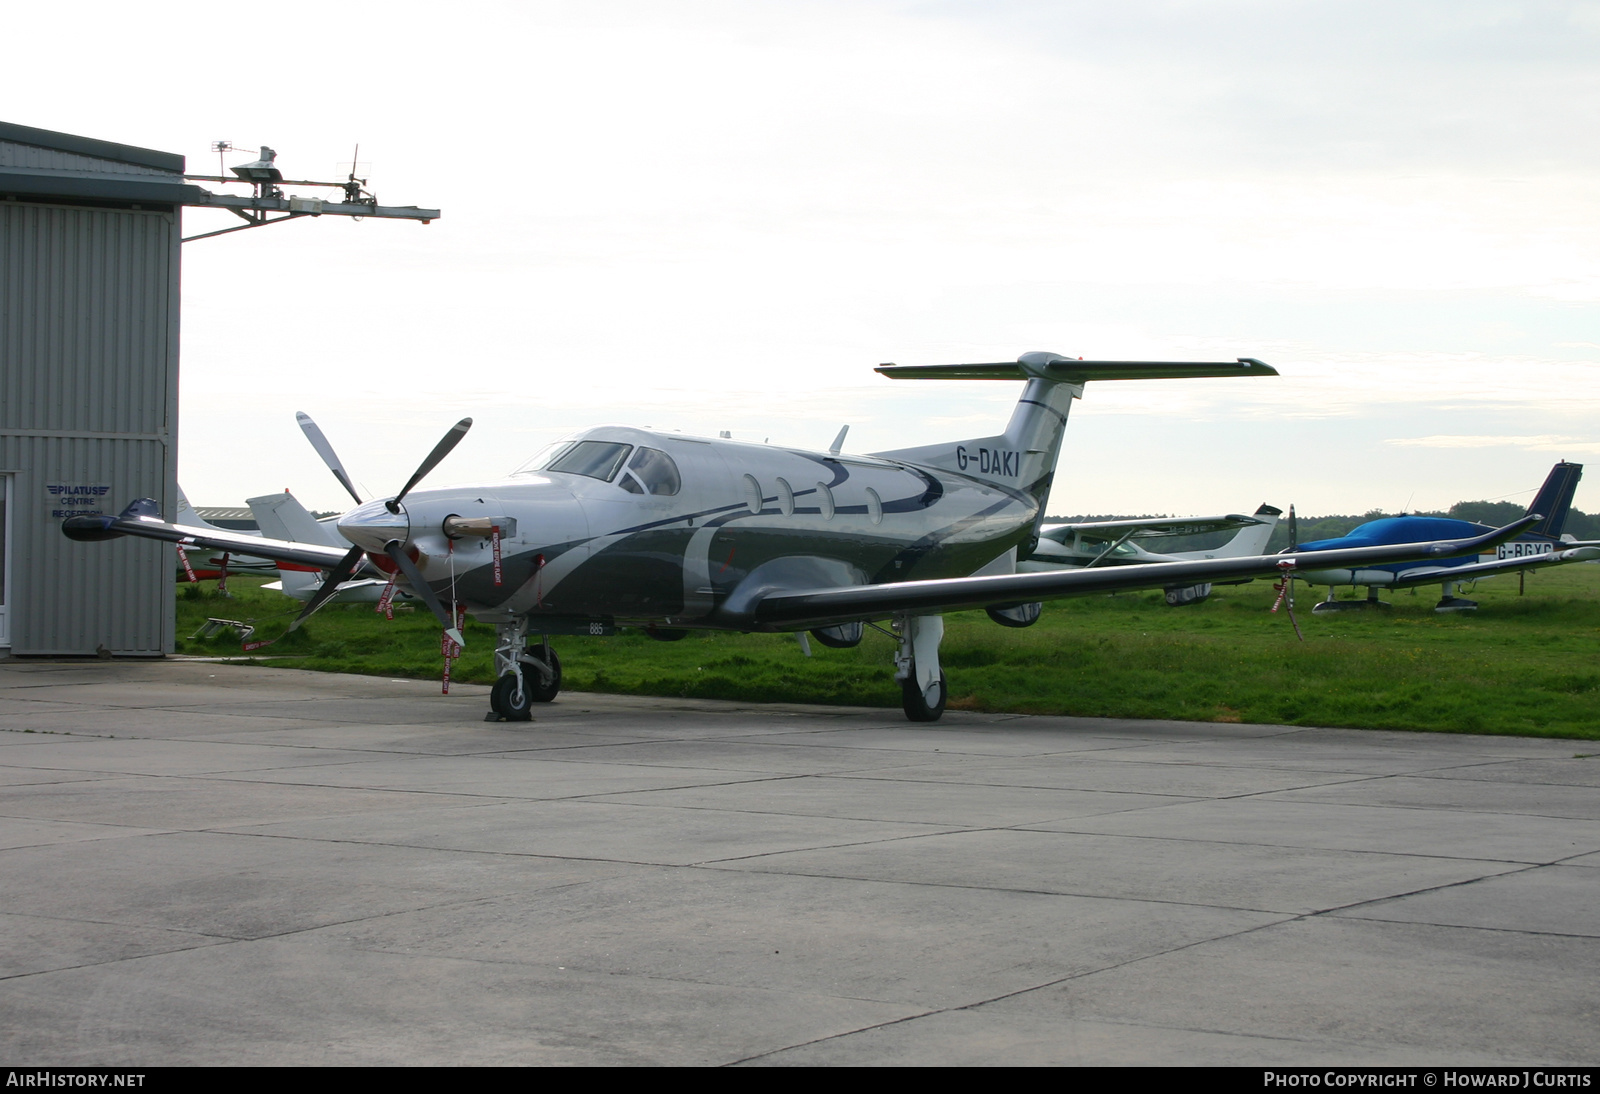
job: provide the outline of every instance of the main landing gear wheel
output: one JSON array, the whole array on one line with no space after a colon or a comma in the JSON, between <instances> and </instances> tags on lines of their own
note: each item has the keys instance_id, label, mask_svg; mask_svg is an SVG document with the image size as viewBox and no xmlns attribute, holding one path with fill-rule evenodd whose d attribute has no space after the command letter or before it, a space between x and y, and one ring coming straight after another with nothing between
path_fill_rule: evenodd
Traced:
<instances>
[{"instance_id":1,"label":"main landing gear wheel","mask_svg":"<svg viewBox=\"0 0 1600 1094\"><path fill-rule=\"evenodd\" d=\"M536 667L524 663L523 672L533 702L548 703L554 700L559 692L562 678L562 672L559 659L554 650L546 647L541 651L547 654L551 677L548 683L543 682L542 674Z\"/></svg>"},{"instance_id":2,"label":"main landing gear wheel","mask_svg":"<svg viewBox=\"0 0 1600 1094\"><path fill-rule=\"evenodd\" d=\"M937 693L936 703L930 704L922 688L917 685L914 664L911 673L902 683L903 710L908 720L915 722L933 722L938 720L945 710L948 691L945 674L941 671L937 685L933 690Z\"/></svg>"},{"instance_id":3,"label":"main landing gear wheel","mask_svg":"<svg viewBox=\"0 0 1600 1094\"><path fill-rule=\"evenodd\" d=\"M519 682L515 674L508 673L498 678L491 691L490 702L492 711L507 721L531 721L532 689L525 683L519 689ZM535 674L529 671L530 676Z\"/></svg>"}]
</instances>

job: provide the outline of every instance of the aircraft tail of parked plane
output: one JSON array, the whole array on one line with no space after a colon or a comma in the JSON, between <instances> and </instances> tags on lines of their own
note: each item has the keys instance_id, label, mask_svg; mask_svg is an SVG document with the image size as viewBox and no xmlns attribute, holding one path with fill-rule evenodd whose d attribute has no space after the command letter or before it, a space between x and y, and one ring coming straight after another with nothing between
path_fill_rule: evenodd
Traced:
<instances>
[{"instance_id":1,"label":"aircraft tail of parked plane","mask_svg":"<svg viewBox=\"0 0 1600 1094\"><path fill-rule=\"evenodd\" d=\"M1401 589L1439 583L1443 591L1436 612L1475 611L1478 603L1455 595L1459 584L1502 574L1567 563L1600 560L1600 542L1559 539L1583 466L1562 461L1554 466L1522 520L1529 525L1517 538L1496 545L1495 553L1482 556L1464 553L1451 558L1353 569L1305 565L1297 572L1301 579L1330 588L1326 599L1312 610L1318 613L1387 606L1376 593L1381 588ZM1411 541L1425 537L1466 539L1487 531L1486 526L1451 518L1405 515L1368 521L1344 536L1297 545L1300 551L1314 555L1319 552ZM1337 600L1336 591L1341 586L1367 587L1366 600Z\"/></svg>"},{"instance_id":2,"label":"aircraft tail of parked plane","mask_svg":"<svg viewBox=\"0 0 1600 1094\"><path fill-rule=\"evenodd\" d=\"M315 543L347 550L350 544L333 528L321 523L291 494L286 492L253 498L246 500L263 534L271 538L306 543Z\"/></svg>"},{"instance_id":3,"label":"aircraft tail of parked plane","mask_svg":"<svg viewBox=\"0 0 1600 1094\"><path fill-rule=\"evenodd\" d=\"M270 559L232 551L207 551L202 548L188 558L189 567L178 566L179 581L189 579L189 571L193 570L193 580L223 579L225 574L250 574L259 576L272 573L276 564ZM225 533L230 532L208 522L198 515L180 485L178 485L175 524L212 533ZM232 533L249 535L253 533Z\"/></svg>"},{"instance_id":4,"label":"aircraft tail of parked plane","mask_svg":"<svg viewBox=\"0 0 1600 1094\"><path fill-rule=\"evenodd\" d=\"M332 527L319 521L291 494L286 491L246 500L264 536L280 540L321 545L347 551L351 545ZM325 580L324 567L280 560L277 564L279 581L262 586L304 602L310 602L321 589ZM369 578L348 580L338 589L335 599L344 602L377 602L387 581ZM399 596L409 599L409 595L401 592Z\"/></svg>"},{"instance_id":5,"label":"aircraft tail of parked plane","mask_svg":"<svg viewBox=\"0 0 1600 1094\"><path fill-rule=\"evenodd\" d=\"M1259 523L1244 526L1227 542L1214 550L1204 551L1179 552L1174 556L1181 558L1223 558L1257 556L1265 552L1282 511L1273 506L1263 503L1253 515Z\"/></svg>"},{"instance_id":6,"label":"aircraft tail of parked plane","mask_svg":"<svg viewBox=\"0 0 1600 1094\"><path fill-rule=\"evenodd\" d=\"M873 454L881 458L941 468L1027 493L1039 506L1030 542L1036 539L1046 508L1072 401L1083 396L1083 385L1090 380L1152 379L1236 375L1276 375L1271 367L1253 358L1240 358L1233 365L1193 362L1087 361L1045 352L1030 352L1011 362L909 366L885 364L876 371L894 379L1026 380L1025 387L1002 434Z\"/></svg>"},{"instance_id":7,"label":"aircraft tail of parked plane","mask_svg":"<svg viewBox=\"0 0 1600 1094\"><path fill-rule=\"evenodd\" d=\"M1282 510L1264 503L1250 516L1239 514L1199 517L1147 517L1046 525L1032 551L1019 563L1019 569L1029 572L1047 572L1051 570L1258 556L1265 551ZM1237 530L1227 542L1215 548L1176 552L1159 550L1162 540L1228 531ZM1209 597L1213 582L1169 587L1165 591L1169 606L1191 605Z\"/></svg>"},{"instance_id":8,"label":"aircraft tail of parked plane","mask_svg":"<svg viewBox=\"0 0 1600 1094\"><path fill-rule=\"evenodd\" d=\"M1527 514L1539 514L1544 518L1529 530L1529 534L1557 539L1561 538L1576 489L1581 479L1583 466L1562 460L1555 465L1527 510Z\"/></svg>"}]
</instances>

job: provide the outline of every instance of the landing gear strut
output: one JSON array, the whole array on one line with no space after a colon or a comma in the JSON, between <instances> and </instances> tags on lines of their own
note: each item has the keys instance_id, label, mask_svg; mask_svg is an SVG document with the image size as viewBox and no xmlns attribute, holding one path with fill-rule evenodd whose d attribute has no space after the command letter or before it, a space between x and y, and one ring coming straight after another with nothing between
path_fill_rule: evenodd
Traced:
<instances>
[{"instance_id":1,"label":"landing gear strut","mask_svg":"<svg viewBox=\"0 0 1600 1094\"><path fill-rule=\"evenodd\" d=\"M1363 600L1335 600L1337 589L1330 586L1327 598L1314 606L1312 610L1314 615L1321 615L1341 611L1374 609L1387 610L1391 608L1390 604L1379 599L1376 588L1369 586L1367 599Z\"/></svg>"},{"instance_id":2,"label":"landing gear strut","mask_svg":"<svg viewBox=\"0 0 1600 1094\"><path fill-rule=\"evenodd\" d=\"M916 722L934 722L941 717L945 709L948 691L946 679L939 666L938 651L944 628L942 616L920 616L900 615L894 619L894 628L901 641L895 660L895 679L901 684L904 713L909 720Z\"/></svg>"},{"instance_id":3,"label":"landing gear strut","mask_svg":"<svg viewBox=\"0 0 1600 1094\"><path fill-rule=\"evenodd\" d=\"M491 712L485 720L531 721L532 703L553 701L560 689L561 669L559 660L546 638L530 650L528 642L529 619L522 618L497 628L498 645L493 658L498 677L490 696Z\"/></svg>"},{"instance_id":4,"label":"landing gear strut","mask_svg":"<svg viewBox=\"0 0 1600 1094\"><path fill-rule=\"evenodd\" d=\"M1442 586L1442 597L1436 606L1434 610L1439 613L1476 610L1479 604L1475 601L1455 596L1457 582L1444 582Z\"/></svg>"}]
</instances>

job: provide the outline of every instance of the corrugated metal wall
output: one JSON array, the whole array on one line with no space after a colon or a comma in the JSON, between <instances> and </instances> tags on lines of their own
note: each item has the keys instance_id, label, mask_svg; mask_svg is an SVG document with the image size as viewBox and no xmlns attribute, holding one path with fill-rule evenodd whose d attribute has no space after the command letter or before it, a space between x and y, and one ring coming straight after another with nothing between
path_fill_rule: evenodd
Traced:
<instances>
[{"instance_id":1,"label":"corrugated metal wall","mask_svg":"<svg viewBox=\"0 0 1600 1094\"><path fill-rule=\"evenodd\" d=\"M116 653L151 655L172 651L174 562L171 547L142 540L76 545L61 535L48 484L109 485L105 508L114 512L136 497L155 497L171 513L176 495L175 482L180 234L178 213L108 208L89 208L0 201L0 472L13 472L11 635L15 654L88 654L103 648Z\"/></svg>"}]
</instances>

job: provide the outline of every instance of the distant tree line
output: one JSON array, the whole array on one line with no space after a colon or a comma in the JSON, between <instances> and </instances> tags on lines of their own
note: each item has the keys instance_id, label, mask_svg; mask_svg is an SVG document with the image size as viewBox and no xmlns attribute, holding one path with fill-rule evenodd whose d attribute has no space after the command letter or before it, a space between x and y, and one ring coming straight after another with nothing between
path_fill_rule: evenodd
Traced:
<instances>
[{"instance_id":1,"label":"distant tree line","mask_svg":"<svg viewBox=\"0 0 1600 1094\"><path fill-rule=\"evenodd\" d=\"M1436 511L1408 514L1452 518L1499 528L1524 515L1527 506L1507 501L1461 501L1445 512ZM1298 539L1301 543L1344 536L1365 522L1398 515L1374 509L1362 515L1298 516ZM1213 549L1228 541L1234 533L1225 531L1196 536L1164 537L1137 540L1141 546L1156 553L1170 553ZM1590 515L1572 507L1563 530L1578 539L1600 539L1600 515ZM1166 514L1101 515L1047 516L1047 524L1138 519ZM1289 545L1287 508L1277 524L1267 549L1268 553L1280 551Z\"/></svg>"}]
</instances>

